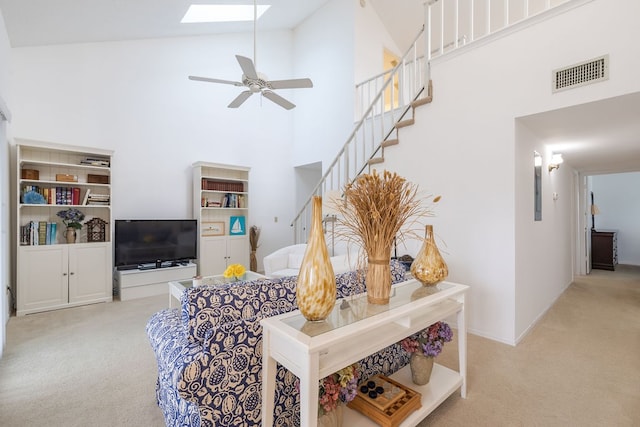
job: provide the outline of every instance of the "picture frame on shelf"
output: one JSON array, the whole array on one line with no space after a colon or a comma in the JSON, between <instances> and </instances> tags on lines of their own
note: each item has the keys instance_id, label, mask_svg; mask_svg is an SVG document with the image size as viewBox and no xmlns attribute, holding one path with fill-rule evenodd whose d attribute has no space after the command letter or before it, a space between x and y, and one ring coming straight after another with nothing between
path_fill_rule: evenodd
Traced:
<instances>
[{"instance_id":1,"label":"picture frame on shelf","mask_svg":"<svg viewBox=\"0 0 640 427\"><path fill-rule=\"evenodd\" d=\"M215 221L211 222L203 222L202 225L202 231L201 229L202 236L221 236L225 235L225 223L222 221Z\"/></svg>"},{"instance_id":2,"label":"picture frame on shelf","mask_svg":"<svg viewBox=\"0 0 640 427\"><path fill-rule=\"evenodd\" d=\"M230 218L229 235L246 235L246 225L245 216L231 216Z\"/></svg>"}]
</instances>

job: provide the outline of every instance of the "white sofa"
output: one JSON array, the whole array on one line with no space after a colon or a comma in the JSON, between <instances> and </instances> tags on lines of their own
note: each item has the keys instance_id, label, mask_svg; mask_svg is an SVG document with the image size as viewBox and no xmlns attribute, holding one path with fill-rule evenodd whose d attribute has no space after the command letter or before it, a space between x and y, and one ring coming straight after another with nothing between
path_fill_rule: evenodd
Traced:
<instances>
[{"instance_id":1,"label":"white sofa","mask_svg":"<svg viewBox=\"0 0 640 427\"><path fill-rule=\"evenodd\" d=\"M306 248L306 244L297 244L279 249L263 258L264 272L265 276L272 278L278 278L298 275L300 267ZM358 257L357 253L347 253L333 256L330 258L335 275L356 269Z\"/></svg>"}]
</instances>

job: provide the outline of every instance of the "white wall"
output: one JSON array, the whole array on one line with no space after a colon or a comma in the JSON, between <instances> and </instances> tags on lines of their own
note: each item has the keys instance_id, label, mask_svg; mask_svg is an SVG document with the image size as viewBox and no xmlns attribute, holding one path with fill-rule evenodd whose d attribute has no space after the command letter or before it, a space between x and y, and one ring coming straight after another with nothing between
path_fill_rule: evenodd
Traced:
<instances>
[{"instance_id":1,"label":"white wall","mask_svg":"<svg viewBox=\"0 0 640 427\"><path fill-rule=\"evenodd\" d=\"M289 218L293 207L293 170L291 163L293 113L255 95L239 109L227 109L227 105L242 89L233 86L190 81L188 75L208 76L232 80L240 79L241 71L234 54L253 56L252 34L231 34L216 36L51 46L13 49L15 103L13 134L17 137L113 149L115 153L113 167L113 196L114 218L182 218L192 216L191 164L197 160L251 166L250 201L251 211L248 226L257 225L262 229L258 252L259 268L264 254L289 243L290 226L285 221L274 222L274 217ZM292 76L291 31L258 34L258 68L272 79L284 79ZM298 108L313 111L317 108L311 99ZM295 92L282 94L296 103Z\"/></svg>"},{"instance_id":2,"label":"white wall","mask_svg":"<svg viewBox=\"0 0 640 427\"><path fill-rule=\"evenodd\" d=\"M10 238L10 217L9 190L10 186L9 147L7 140L7 123L0 117L0 219L0 358L1 358L6 340L5 327L9 317L10 299L6 290L10 285L11 272L10 267L11 263ZM10 59L10 46L2 13L0 10L0 103L9 107L9 81Z\"/></svg>"},{"instance_id":3,"label":"white wall","mask_svg":"<svg viewBox=\"0 0 640 427\"><path fill-rule=\"evenodd\" d=\"M618 262L621 264L640 265L640 172L626 173L593 176L591 179L595 202L601 213L595 217L596 230L605 230L609 229L618 230Z\"/></svg>"},{"instance_id":4,"label":"white wall","mask_svg":"<svg viewBox=\"0 0 640 427\"><path fill-rule=\"evenodd\" d=\"M385 48L400 57L406 52L400 50L388 32L377 13L370 3L366 3L364 8L359 5L359 0L355 0L356 5L355 22L355 82L359 83L383 72L383 53ZM414 36L417 36L417 30Z\"/></svg>"},{"instance_id":5,"label":"white wall","mask_svg":"<svg viewBox=\"0 0 640 427\"><path fill-rule=\"evenodd\" d=\"M309 76L313 80L314 88L301 91L298 95L301 104L307 104L311 98L315 102L295 112L294 131L294 147L291 159L293 166L305 165L321 161L325 171L344 144L353 127L354 83L354 1L332 0L301 24L295 31L294 43L295 73L300 76Z\"/></svg>"},{"instance_id":6,"label":"white wall","mask_svg":"<svg viewBox=\"0 0 640 427\"><path fill-rule=\"evenodd\" d=\"M544 169L548 163L548 153L533 132L516 125L518 117L615 96L640 90L640 58L633 47L640 34L635 18L640 12L640 3L628 0L596 0L581 7L480 46L467 45L458 55L445 56L433 62L434 102L416 110L416 125L400 130L400 145L385 152L385 168L397 171L418 184L425 192L444 196L431 221L442 242L451 280L470 285L469 306L469 327L475 333L512 344L520 338L572 280L572 171L565 167L543 177L543 222L536 224L533 220L533 193L532 150L538 147L545 156ZM610 53L612 71L609 81L552 95L551 90L551 70L598 56ZM561 197L554 203L549 196L555 191ZM596 16L600 31L592 31Z\"/></svg>"}]
</instances>

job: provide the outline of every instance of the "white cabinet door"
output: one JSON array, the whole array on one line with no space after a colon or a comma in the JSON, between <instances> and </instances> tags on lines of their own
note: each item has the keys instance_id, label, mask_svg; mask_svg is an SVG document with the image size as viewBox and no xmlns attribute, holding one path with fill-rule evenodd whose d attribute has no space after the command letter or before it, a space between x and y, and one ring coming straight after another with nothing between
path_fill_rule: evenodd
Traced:
<instances>
[{"instance_id":1,"label":"white cabinet door","mask_svg":"<svg viewBox=\"0 0 640 427\"><path fill-rule=\"evenodd\" d=\"M46 245L41 246L25 246L19 247L19 258L17 292L17 307L18 315L66 306L68 301L68 252L65 245Z\"/></svg>"},{"instance_id":2,"label":"white cabinet door","mask_svg":"<svg viewBox=\"0 0 640 427\"><path fill-rule=\"evenodd\" d=\"M201 239L200 257L198 261L199 267L199 275L204 276L220 275L226 268L226 256L227 238L223 236L221 237L205 237Z\"/></svg>"},{"instance_id":3,"label":"white cabinet door","mask_svg":"<svg viewBox=\"0 0 640 427\"><path fill-rule=\"evenodd\" d=\"M205 237L201 239L200 258L198 261L199 265L199 275L206 276L218 275L222 274L228 265L237 263L249 268L249 251L248 236L231 236Z\"/></svg>"},{"instance_id":4,"label":"white cabinet door","mask_svg":"<svg viewBox=\"0 0 640 427\"><path fill-rule=\"evenodd\" d=\"M93 243L88 245L68 245L69 255L69 303L100 301L104 301L105 297L111 297L112 289L110 274L112 252L110 243L100 244Z\"/></svg>"},{"instance_id":5,"label":"white cabinet door","mask_svg":"<svg viewBox=\"0 0 640 427\"><path fill-rule=\"evenodd\" d=\"M247 269L249 269L250 255L250 250L247 236L231 236L227 238L227 265L232 264L241 264Z\"/></svg>"}]
</instances>

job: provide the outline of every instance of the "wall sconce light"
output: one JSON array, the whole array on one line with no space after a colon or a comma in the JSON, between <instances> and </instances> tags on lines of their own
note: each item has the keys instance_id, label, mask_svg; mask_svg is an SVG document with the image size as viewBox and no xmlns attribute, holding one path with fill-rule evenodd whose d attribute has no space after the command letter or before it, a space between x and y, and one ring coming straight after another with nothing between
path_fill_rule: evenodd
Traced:
<instances>
[{"instance_id":1,"label":"wall sconce light","mask_svg":"<svg viewBox=\"0 0 640 427\"><path fill-rule=\"evenodd\" d=\"M548 167L549 171L550 172L554 170L559 168L561 163L563 163L563 161L562 154L558 153L554 153L556 154L552 154L551 161Z\"/></svg>"}]
</instances>

